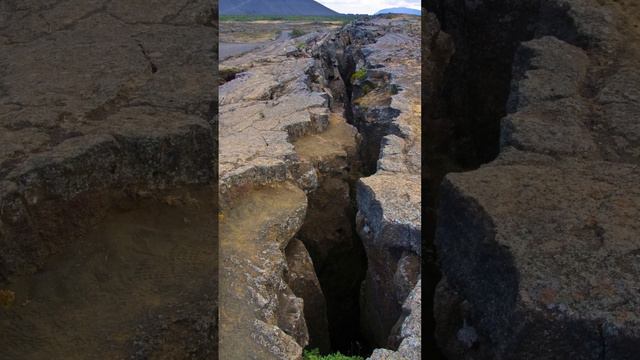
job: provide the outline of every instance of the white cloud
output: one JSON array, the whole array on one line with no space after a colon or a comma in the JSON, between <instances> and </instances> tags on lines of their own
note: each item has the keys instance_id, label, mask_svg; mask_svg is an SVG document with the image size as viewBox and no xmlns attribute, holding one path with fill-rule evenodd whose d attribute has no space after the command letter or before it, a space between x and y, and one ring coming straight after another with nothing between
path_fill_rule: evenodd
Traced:
<instances>
[{"instance_id":1,"label":"white cloud","mask_svg":"<svg viewBox=\"0 0 640 360\"><path fill-rule=\"evenodd\" d=\"M396 7L404 7L416 9L420 9L420 1L416 0L315 0L318 2L338 12L342 13L373 14L382 9Z\"/></svg>"}]
</instances>

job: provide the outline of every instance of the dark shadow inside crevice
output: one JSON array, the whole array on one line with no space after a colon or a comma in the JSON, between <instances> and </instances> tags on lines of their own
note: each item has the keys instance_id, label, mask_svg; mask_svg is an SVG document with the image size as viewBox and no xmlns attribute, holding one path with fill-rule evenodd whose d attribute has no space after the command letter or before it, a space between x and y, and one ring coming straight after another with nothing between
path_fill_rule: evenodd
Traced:
<instances>
[{"instance_id":1,"label":"dark shadow inside crevice","mask_svg":"<svg viewBox=\"0 0 640 360\"><path fill-rule=\"evenodd\" d=\"M438 222L439 186L448 173L470 171L494 160L500 152L500 121L506 115L511 86L514 56L521 43L546 35L552 35L573 44L584 45L586 40L581 38L567 15L567 8L534 0L512 1L502 0L469 2L464 0L423 0L423 8L436 15L441 30L451 37L451 49L447 47L441 36L427 37L427 32L435 28L426 22L434 19L426 14L423 18L423 131L423 292L424 303L423 322L423 354L434 359L444 358L437 344L435 333L436 326L433 310L435 291L441 276L438 265L437 250L434 244ZM436 64L434 69L424 65L430 61Z\"/></svg>"}]
</instances>

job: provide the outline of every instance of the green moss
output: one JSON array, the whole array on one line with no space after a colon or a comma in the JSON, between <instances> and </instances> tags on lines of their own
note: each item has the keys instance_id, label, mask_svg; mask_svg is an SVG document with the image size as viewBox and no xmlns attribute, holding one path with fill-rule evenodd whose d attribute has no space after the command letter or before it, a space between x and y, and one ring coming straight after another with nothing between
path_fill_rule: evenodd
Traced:
<instances>
[{"instance_id":1,"label":"green moss","mask_svg":"<svg viewBox=\"0 0 640 360\"><path fill-rule=\"evenodd\" d=\"M301 42L297 44L296 47L299 50L303 50L306 46L306 44L302 42Z\"/></svg>"},{"instance_id":2,"label":"green moss","mask_svg":"<svg viewBox=\"0 0 640 360\"><path fill-rule=\"evenodd\" d=\"M361 68L352 74L351 79L352 81L365 79L368 71L364 68Z\"/></svg>"},{"instance_id":3,"label":"green moss","mask_svg":"<svg viewBox=\"0 0 640 360\"><path fill-rule=\"evenodd\" d=\"M333 353L335 354L325 355L326 356L320 355L319 349L313 349L309 350L305 350L303 356L303 360L364 360L364 358L357 356L349 356L343 355L339 352Z\"/></svg>"}]
</instances>

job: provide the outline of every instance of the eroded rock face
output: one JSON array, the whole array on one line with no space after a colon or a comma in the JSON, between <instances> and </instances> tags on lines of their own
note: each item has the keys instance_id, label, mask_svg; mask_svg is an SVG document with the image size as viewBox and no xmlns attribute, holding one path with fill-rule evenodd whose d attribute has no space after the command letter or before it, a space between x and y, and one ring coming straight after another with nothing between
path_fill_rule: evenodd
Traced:
<instances>
[{"instance_id":1,"label":"eroded rock face","mask_svg":"<svg viewBox=\"0 0 640 360\"><path fill-rule=\"evenodd\" d=\"M292 41L277 42L258 51L223 62L222 67L245 70L221 86L221 192L225 222L229 221L225 235L253 224L258 227L267 226L277 213L281 222L299 224L302 213L291 211L308 199L306 217L297 235L304 245L295 240L292 232L266 231L249 241L229 239L229 256L222 255L227 286L230 310L221 305L221 346L233 356L249 350L268 358L298 358L307 341L295 328L298 309L287 314L287 306L276 300L278 291L287 294L291 291L305 300L303 306L312 345L328 346L323 335L326 318L320 306L307 309L307 305L326 298L332 349L363 346L346 337L360 332L358 321L351 321L353 315L365 316L365 312L358 314L359 264L364 262L363 246L354 235L353 185L362 168L363 157L372 157L374 169L380 147L385 149L378 174L361 181L361 229L368 220L376 232L369 245L378 268L370 268L372 283L380 278L392 278L393 288L370 289L390 292L384 301L388 309L369 308L372 318L383 316L385 337L380 346L387 346L393 328L393 349L401 345L410 358L419 358L420 330L418 325L420 316L417 281L420 273L420 184L419 23L417 18L396 16L376 18L348 25L336 33L309 34L302 38L304 46L294 46ZM278 197L266 200L284 186L293 188L287 192L307 194L296 198L297 205ZM365 76L354 87L351 77L356 67L379 68ZM238 331L253 335L251 344L234 343ZM364 98L363 85L376 81L375 97ZM395 246L390 236L403 235L395 244L405 250L398 255L390 249ZM245 199L265 199L251 209ZM275 233L281 246L266 245ZM354 110L351 102L360 98L363 108ZM288 271L280 271L285 255L289 263ZM399 191L404 195L403 205L394 200ZM288 288L277 285L282 278L288 278ZM404 62L387 62L386 57L401 58ZM318 279L312 278L310 255ZM244 310L232 308L242 303L249 304ZM406 185L403 190L392 184L399 181ZM301 276L299 282L292 281L291 275ZM365 101L372 111L363 110ZM257 321L263 326L250 328ZM376 144L374 149L363 143ZM256 275L270 273L268 278ZM401 310L406 299L407 310ZM269 318L273 313L279 321ZM363 122L368 116L371 124Z\"/></svg>"},{"instance_id":2,"label":"eroded rock face","mask_svg":"<svg viewBox=\"0 0 640 360\"><path fill-rule=\"evenodd\" d=\"M421 205L420 162L421 123L420 74L420 19L412 17L377 17L368 21L354 24L359 31L368 33L367 41L351 52L359 54L354 61L353 73L351 77L353 122L365 140L361 154L366 167L376 164L374 174L359 180L357 187L357 230L367 252L367 275L362 286L361 307L361 328L376 347L396 348L400 342L401 334L392 334L392 329L402 315L402 305L420 277L421 269L421 228L420 209ZM412 355L419 357L420 351Z\"/></svg>"},{"instance_id":3,"label":"eroded rock face","mask_svg":"<svg viewBox=\"0 0 640 360\"><path fill-rule=\"evenodd\" d=\"M420 359L422 351L422 301L421 297L422 293L422 289L421 280L418 280L416 286L406 298L402 308L403 313L396 325L399 329L399 338L400 342L397 351L393 351L385 349L376 349L368 360L399 360Z\"/></svg>"},{"instance_id":4,"label":"eroded rock face","mask_svg":"<svg viewBox=\"0 0 640 360\"><path fill-rule=\"evenodd\" d=\"M221 66L248 70L220 87L220 114L226 114L220 120L220 174L221 196L224 202L235 195L229 192L242 187L281 182L287 180L299 183L302 188L309 190L317 187L317 175L312 168L301 164L292 144L294 140L304 135L325 130L328 123L328 95L322 92L312 91L308 85L309 79L308 73L313 65L313 59L308 56L296 57L287 55L286 47L293 45L293 40L284 43L280 42L236 58L225 61ZM307 41L311 42L321 35L315 34L305 35Z\"/></svg>"},{"instance_id":5,"label":"eroded rock face","mask_svg":"<svg viewBox=\"0 0 640 360\"><path fill-rule=\"evenodd\" d=\"M314 265L309 254L301 241L297 239L293 239L288 245L286 249L286 255L288 268L287 277L287 282L295 295L304 300L304 315L311 341L309 343L309 348L318 348L322 352L329 352L331 348L330 343L325 297L315 272Z\"/></svg>"},{"instance_id":6,"label":"eroded rock face","mask_svg":"<svg viewBox=\"0 0 640 360\"><path fill-rule=\"evenodd\" d=\"M529 38L515 38L512 79L505 102L506 115L501 121L500 153L497 159L475 171L448 175L442 186L436 242L444 279L436 293L437 340L450 359L553 359L561 357L587 359L629 359L636 356L640 337L636 288L639 273L636 256L638 246L640 195L635 184L638 180L637 112L640 104L634 95L638 86L630 83L639 69L636 24L640 18L638 10L630 5L575 0L540 4L524 2L520 8L511 4L493 4L500 11L512 11L516 19L522 10L529 15ZM490 5L482 1L463 5L470 17L487 14ZM462 18L454 16L442 26L455 34ZM438 12L452 14L454 2L442 1Z\"/></svg>"},{"instance_id":7,"label":"eroded rock face","mask_svg":"<svg viewBox=\"0 0 640 360\"><path fill-rule=\"evenodd\" d=\"M302 348L308 344L308 334L303 312L303 300L295 296L285 279L286 263L284 250L302 224L307 207L305 194L293 184L283 184L279 186L249 191L231 208L225 209L220 231L220 324L219 328L220 346L220 358L262 358L266 359L301 358Z\"/></svg>"},{"instance_id":8,"label":"eroded rock face","mask_svg":"<svg viewBox=\"0 0 640 360\"><path fill-rule=\"evenodd\" d=\"M210 20L215 3L205 0L190 3L185 7L182 1L173 1L153 12L141 11L142 2L117 1L29 2L2 2L3 25L0 35L2 45L0 98L0 170L3 235L0 257L0 272L4 276L10 273L29 271L40 265L56 244L56 237L39 235L58 232L66 225L47 223L46 218L55 215L55 210L40 214L37 209L51 201L59 205L83 193L126 187L145 189L211 182L215 177L213 162L215 145L212 129L216 91L203 91L205 87L215 84L212 68L216 54L212 52L213 25ZM77 222L83 221L83 215L66 213Z\"/></svg>"},{"instance_id":9,"label":"eroded rock face","mask_svg":"<svg viewBox=\"0 0 640 360\"><path fill-rule=\"evenodd\" d=\"M216 223L209 217L216 201L212 185L217 177L213 164L216 156L215 115L217 96L214 70L216 1L166 1L154 8L148 1L71 1L3 1L0 5L0 161L0 287L14 290L17 303L3 314L1 344L6 356L17 359L90 357L127 358L172 357L211 358L217 353ZM59 331L63 322L67 331Z\"/></svg>"},{"instance_id":10,"label":"eroded rock face","mask_svg":"<svg viewBox=\"0 0 640 360\"><path fill-rule=\"evenodd\" d=\"M301 159L293 144L300 138L325 131L329 125L329 97L327 93L311 90L309 75L315 62L309 55L293 46L294 40L283 40L240 57L227 60L221 66L239 68L247 70L220 87L220 185L222 222L221 243L220 358L301 359L304 346L308 346L311 332L315 346L328 347L327 322L323 295L314 272L313 265L303 244L293 238L305 222L308 205L306 193L314 190L319 185L316 164ZM323 34L314 33L304 37L307 42L318 40ZM310 323L315 327L309 332Z\"/></svg>"},{"instance_id":11,"label":"eroded rock face","mask_svg":"<svg viewBox=\"0 0 640 360\"><path fill-rule=\"evenodd\" d=\"M308 195L309 208L305 222L298 235L309 251L326 300L332 348L344 351L350 351L358 336L359 296L359 285L363 278L366 267L365 253L354 229L355 212L351 190L359 170L359 163L357 153L359 135L356 129L347 123L340 107L332 111L326 131L300 139L294 143L296 151L300 156L302 161L313 165L318 175L318 187Z\"/></svg>"}]
</instances>

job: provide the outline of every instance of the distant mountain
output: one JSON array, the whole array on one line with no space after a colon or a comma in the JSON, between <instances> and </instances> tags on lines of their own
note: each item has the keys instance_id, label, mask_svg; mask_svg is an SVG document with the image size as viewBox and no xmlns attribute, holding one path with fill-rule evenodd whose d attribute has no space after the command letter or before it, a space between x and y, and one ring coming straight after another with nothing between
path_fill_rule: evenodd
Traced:
<instances>
[{"instance_id":1,"label":"distant mountain","mask_svg":"<svg viewBox=\"0 0 640 360\"><path fill-rule=\"evenodd\" d=\"M390 13L395 14L402 14L417 15L421 15L421 10L412 9L410 8L401 7L397 7L395 8L389 8L378 11L375 15L382 14L386 14Z\"/></svg>"},{"instance_id":2,"label":"distant mountain","mask_svg":"<svg viewBox=\"0 0 640 360\"><path fill-rule=\"evenodd\" d=\"M272 16L334 16L340 14L313 0L219 0L219 11L220 15L237 15Z\"/></svg>"}]
</instances>

